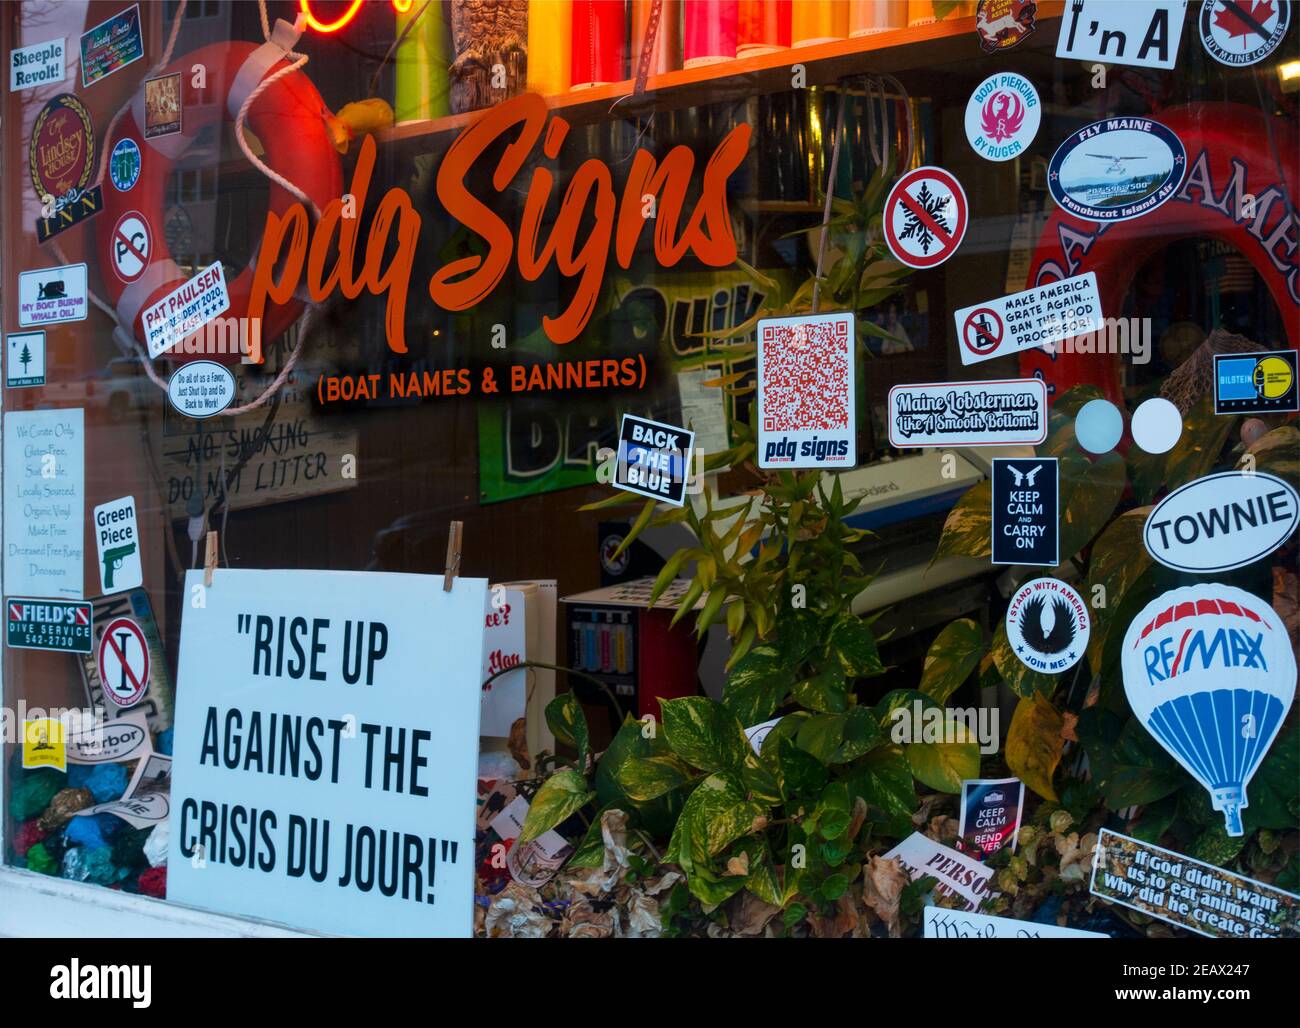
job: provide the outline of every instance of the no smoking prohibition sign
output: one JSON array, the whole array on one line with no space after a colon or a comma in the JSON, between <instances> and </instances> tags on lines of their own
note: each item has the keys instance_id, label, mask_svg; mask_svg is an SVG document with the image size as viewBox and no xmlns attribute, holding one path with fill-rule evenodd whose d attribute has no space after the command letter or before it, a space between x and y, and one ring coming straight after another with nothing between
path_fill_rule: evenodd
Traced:
<instances>
[{"instance_id":1,"label":"no smoking prohibition sign","mask_svg":"<svg viewBox=\"0 0 1300 1028\"><path fill-rule=\"evenodd\" d=\"M962 187L954 176L942 168L927 166L913 170L900 178L891 191L885 204L883 222L887 244L894 257L910 267L921 269L932 268L944 262L955 253L963 238L968 224L968 202Z\"/></svg>"},{"instance_id":2,"label":"no smoking prohibition sign","mask_svg":"<svg viewBox=\"0 0 1300 1028\"><path fill-rule=\"evenodd\" d=\"M143 632L131 618L118 617L107 625L100 640L97 657L100 678L104 688L119 707L128 707L138 703L143 698L149 683L150 656Z\"/></svg>"},{"instance_id":3,"label":"no smoking prohibition sign","mask_svg":"<svg viewBox=\"0 0 1300 1028\"><path fill-rule=\"evenodd\" d=\"M129 211L122 215L114 227L112 245L112 256L114 271L122 281L131 282L138 279L148 265L151 246L151 237L147 223L139 212Z\"/></svg>"}]
</instances>

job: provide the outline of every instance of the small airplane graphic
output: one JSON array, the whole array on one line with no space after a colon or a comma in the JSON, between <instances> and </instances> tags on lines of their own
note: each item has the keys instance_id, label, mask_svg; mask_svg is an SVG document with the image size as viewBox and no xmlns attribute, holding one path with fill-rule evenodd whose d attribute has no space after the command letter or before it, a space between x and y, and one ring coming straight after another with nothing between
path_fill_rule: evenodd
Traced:
<instances>
[{"instance_id":1,"label":"small airplane graphic","mask_svg":"<svg viewBox=\"0 0 1300 1028\"><path fill-rule=\"evenodd\" d=\"M1014 478L1015 487L1019 488L1027 482L1028 487L1033 488L1035 485L1035 477L1042 467L1041 464L1028 471L1023 473L1012 467L1008 468Z\"/></svg>"},{"instance_id":2,"label":"small airplane graphic","mask_svg":"<svg viewBox=\"0 0 1300 1028\"><path fill-rule=\"evenodd\" d=\"M1121 156L1105 154L1087 153L1088 156L1113 162L1106 169L1106 174L1121 174L1125 170L1122 162L1127 161L1146 159L1145 156Z\"/></svg>"}]
</instances>

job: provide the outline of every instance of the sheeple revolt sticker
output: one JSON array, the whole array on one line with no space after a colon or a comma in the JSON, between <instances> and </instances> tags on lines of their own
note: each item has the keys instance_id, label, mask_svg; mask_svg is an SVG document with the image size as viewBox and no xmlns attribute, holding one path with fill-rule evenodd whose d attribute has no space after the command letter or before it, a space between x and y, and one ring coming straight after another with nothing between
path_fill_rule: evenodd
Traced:
<instances>
[{"instance_id":1,"label":"sheeple revolt sticker","mask_svg":"<svg viewBox=\"0 0 1300 1028\"><path fill-rule=\"evenodd\" d=\"M1248 806L1247 786L1284 721L1295 695L1296 664L1285 624L1267 602L1241 589L1216 583L1206 583L1165 592L1147 604L1129 625L1122 645L1121 662L1125 692L1136 717L1160 744L1209 792L1213 809L1222 811L1228 836L1243 836L1242 810Z\"/></svg>"},{"instance_id":2,"label":"sheeple revolt sticker","mask_svg":"<svg viewBox=\"0 0 1300 1028\"><path fill-rule=\"evenodd\" d=\"M1081 659L1089 643L1091 624L1086 605L1079 593L1066 583L1050 578L1038 578L1024 584L1012 597L1006 616L1006 629L1009 641L1017 657L1032 670L1049 674L1058 674L1069 669Z\"/></svg>"},{"instance_id":3,"label":"sheeple revolt sticker","mask_svg":"<svg viewBox=\"0 0 1300 1028\"><path fill-rule=\"evenodd\" d=\"M992 462L992 560L993 564L1032 565L1054 567L1059 563L1059 508L1058 463L1056 458L994 458Z\"/></svg>"},{"instance_id":4,"label":"sheeple revolt sticker","mask_svg":"<svg viewBox=\"0 0 1300 1028\"><path fill-rule=\"evenodd\" d=\"M10 53L10 76L9 87L11 92L19 92L39 86L63 81L66 76L65 65L65 38L60 38L13 49Z\"/></svg>"},{"instance_id":5,"label":"sheeple revolt sticker","mask_svg":"<svg viewBox=\"0 0 1300 1028\"><path fill-rule=\"evenodd\" d=\"M1010 160L1024 152L1036 136L1041 120L1041 105L1037 91L1028 79L1013 72L1000 72L985 79L970 97L965 114L965 130L970 145L982 158L997 162Z\"/></svg>"},{"instance_id":6,"label":"sheeple revolt sticker","mask_svg":"<svg viewBox=\"0 0 1300 1028\"><path fill-rule=\"evenodd\" d=\"M855 400L853 387L855 324L852 312L760 320L758 324L758 402L759 408L758 465L762 468L852 468L856 463Z\"/></svg>"},{"instance_id":7,"label":"sheeple revolt sticker","mask_svg":"<svg viewBox=\"0 0 1300 1028\"><path fill-rule=\"evenodd\" d=\"M685 429L625 414L621 422L614 482L620 488L679 506L683 505L695 433Z\"/></svg>"}]
</instances>

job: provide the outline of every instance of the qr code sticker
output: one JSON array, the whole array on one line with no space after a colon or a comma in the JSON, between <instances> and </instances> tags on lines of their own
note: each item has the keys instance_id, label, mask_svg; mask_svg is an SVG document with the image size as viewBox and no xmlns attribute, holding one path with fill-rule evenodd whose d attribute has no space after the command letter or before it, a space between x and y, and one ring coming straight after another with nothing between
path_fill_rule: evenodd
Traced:
<instances>
[{"instance_id":1,"label":"qr code sticker","mask_svg":"<svg viewBox=\"0 0 1300 1028\"><path fill-rule=\"evenodd\" d=\"M849 319L837 319L810 323L766 324L761 327L760 345L762 349L760 392L762 397L763 430L767 432L828 431L850 429L850 348L848 344Z\"/></svg>"}]
</instances>

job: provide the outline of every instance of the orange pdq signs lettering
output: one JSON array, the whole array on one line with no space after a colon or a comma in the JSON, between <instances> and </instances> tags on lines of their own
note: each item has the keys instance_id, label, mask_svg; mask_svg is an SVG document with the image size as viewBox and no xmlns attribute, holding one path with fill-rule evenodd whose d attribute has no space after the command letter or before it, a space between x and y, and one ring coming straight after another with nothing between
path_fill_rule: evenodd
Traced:
<instances>
[{"instance_id":1,"label":"orange pdq signs lettering","mask_svg":"<svg viewBox=\"0 0 1300 1028\"><path fill-rule=\"evenodd\" d=\"M488 299L514 260L524 280L535 281L553 261L562 276L577 279L577 287L567 307L555 317L542 317L544 333L557 345L578 337L593 313L612 246L619 267L628 268L643 227L653 211L655 256L662 267L673 267L688 251L708 267L726 267L737 259L726 195L726 182L747 155L751 128L740 123L722 140L704 168L699 197L689 215L685 208L696 159L688 147L675 146L660 164L648 151L637 149L618 200L609 166L590 157L573 173L548 236L543 238L542 220L554 186L554 174L539 164L533 170L517 235L466 183L474 164L499 138L515 129L518 135L505 149L490 177L496 195L508 190L540 140L546 159L557 158L570 127L561 116L549 117L543 97L525 93L486 112L456 139L442 160L435 183L435 194L450 216L485 240L487 253L452 260L434 272L427 286L432 301L445 310L464 310ZM351 300L365 291L387 296L386 330L389 346L396 353L408 352L402 327L421 219L405 190L393 186L380 201L364 244L361 270L355 271L360 219L344 216L342 197L328 203L313 231L302 203L268 215L252 287L249 317L260 317L267 301L283 304L304 285L313 300L320 303L337 288ZM363 208L375 160L375 140L364 138L349 191L357 211Z\"/></svg>"}]
</instances>

